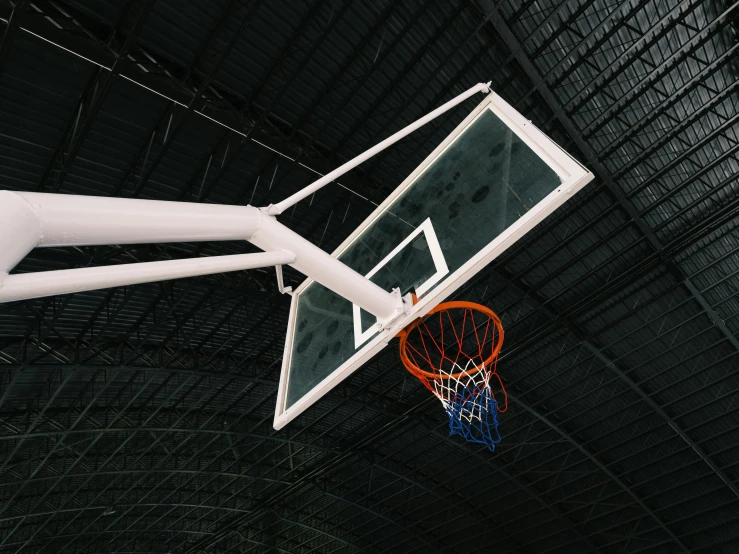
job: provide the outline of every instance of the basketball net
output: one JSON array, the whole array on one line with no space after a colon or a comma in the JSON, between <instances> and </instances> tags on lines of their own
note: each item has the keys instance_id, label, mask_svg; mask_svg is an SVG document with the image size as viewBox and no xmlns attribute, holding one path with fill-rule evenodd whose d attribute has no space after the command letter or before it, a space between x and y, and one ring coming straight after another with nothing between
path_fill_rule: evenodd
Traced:
<instances>
[{"instance_id":1,"label":"basketball net","mask_svg":"<svg viewBox=\"0 0 739 554\"><path fill-rule=\"evenodd\" d=\"M460 435L468 441L486 445L492 452L501 439L498 429L497 413L507 410L507 396L502 382L497 372L497 360L503 340L503 328L497 315L486 307L468 302L449 302L438 306L426 315L410 324L400 335L401 359L408 370L418 378L441 402L449 418L450 435ZM504 398L503 407L497 402L493 387L500 390Z\"/></svg>"}]
</instances>

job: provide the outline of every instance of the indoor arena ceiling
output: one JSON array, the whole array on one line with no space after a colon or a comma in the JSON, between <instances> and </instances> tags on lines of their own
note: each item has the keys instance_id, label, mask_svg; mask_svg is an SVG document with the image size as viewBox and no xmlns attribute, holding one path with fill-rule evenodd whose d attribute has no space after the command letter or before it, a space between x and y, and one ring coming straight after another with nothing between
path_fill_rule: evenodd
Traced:
<instances>
[{"instance_id":1,"label":"indoor arena ceiling","mask_svg":"<svg viewBox=\"0 0 739 554\"><path fill-rule=\"evenodd\" d=\"M739 552L739 2L732 0L224 0L196 1L158 0L0 0L0 189L265 206L286 196L478 82L492 81L493 89L595 173L597 179L455 295L488 305L501 315L507 335L498 367L510 393L510 409L500 417L503 440L494 453L449 436L443 407L402 367L394 344L280 432L271 428L289 305L269 269L111 289L0 305L0 553L184 553L683 552ZM280 216L280 221L331 252L473 108L473 99ZM249 252L252 246L235 242L35 249L18 267L18 272ZM285 277L294 287L303 277L291 271Z\"/></svg>"}]
</instances>

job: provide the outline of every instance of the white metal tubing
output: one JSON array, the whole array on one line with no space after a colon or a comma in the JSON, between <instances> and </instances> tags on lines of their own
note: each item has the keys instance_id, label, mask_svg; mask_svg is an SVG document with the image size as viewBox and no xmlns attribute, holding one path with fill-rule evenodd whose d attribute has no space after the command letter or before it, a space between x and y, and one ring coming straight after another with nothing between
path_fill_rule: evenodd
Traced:
<instances>
[{"instance_id":1,"label":"white metal tubing","mask_svg":"<svg viewBox=\"0 0 739 554\"><path fill-rule=\"evenodd\" d=\"M398 307L396 297L383 289L299 235L278 222L274 217L265 215L259 230L249 241L261 249L268 251L288 249L296 254L296 260L289 265L336 293L376 316L380 320L387 319L394 315Z\"/></svg>"},{"instance_id":2,"label":"white metal tubing","mask_svg":"<svg viewBox=\"0 0 739 554\"><path fill-rule=\"evenodd\" d=\"M64 294L157 281L287 264L295 262L295 254L287 251L271 252L208 257L178 260L172 260L52 271L13 275L8 275L0 286L0 302L5 302L60 294Z\"/></svg>"},{"instance_id":3,"label":"white metal tubing","mask_svg":"<svg viewBox=\"0 0 739 554\"><path fill-rule=\"evenodd\" d=\"M4 235L22 237L17 244L10 239L6 264L10 269L35 246L54 246L172 242L240 239L249 241L269 253L283 250L297 253L291 261L264 265L288 264L382 320L392 317L397 309L397 298L258 209L249 207L146 200L5 191L2 198L9 199L5 211L15 215L12 223L0 224L0 230L5 229ZM119 276L124 266L76 269L6 277L0 292L0 301L81 291L186 276L177 272L191 263L203 264L207 257L193 260L156 262L130 265L132 273Z\"/></svg>"},{"instance_id":4,"label":"white metal tubing","mask_svg":"<svg viewBox=\"0 0 739 554\"><path fill-rule=\"evenodd\" d=\"M41 228L39 220L28 204L14 193L9 191L0 191L0 285L3 281L4 276L12 270L36 245L39 241L41 236Z\"/></svg>"},{"instance_id":5,"label":"white metal tubing","mask_svg":"<svg viewBox=\"0 0 739 554\"><path fill-rule=\"evenodd\" d=\"M472 96L480 92L490 93L490 83L480 83L402 129L376 145L294 194L280 202L266 208L267 213L271 215L278 215L301 200L307 197L326 185L406 136Z\"/></svg>"},{"instance_id":6,"label":"white metal tubing","mask_svg":"<svg viewBox=\"0 0 739 554\"><path fill-rule=\"evenodd\" d=\"M11 194L15 194L29 203L41 222L42 236L37 246L56 246L208 241L249 239L256 231L263 213L253 206L236 206L73 195L16 192Z\"/></svg>"}]
</instances>

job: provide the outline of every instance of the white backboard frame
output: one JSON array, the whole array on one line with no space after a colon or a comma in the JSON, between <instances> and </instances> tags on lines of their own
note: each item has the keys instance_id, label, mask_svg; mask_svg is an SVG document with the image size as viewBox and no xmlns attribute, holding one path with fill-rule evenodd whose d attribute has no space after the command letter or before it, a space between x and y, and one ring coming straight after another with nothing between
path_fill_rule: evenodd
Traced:
<instances>
[{"instance_id":1,"label":"white backboard frame","mask_svg":"<svg viewBox=\"0 0 739 554\"><path fill-rule=\"evenodd\" d=\"M389 207L463 132L483 110L489 109L504 123L560 177L561 185L534 206L469 260L421 298L411 311L395 320L391 326L375 335L356 350L355 354L332 372L303 397L288 408L285 407L289 382L289 374L299 295L314 281L308 279L301 284L293 294L283 357L274 422L274 429L280 429L303 412L386 346L396 336L398 332L420 315L426 313L448 297L593 179L593 174L580 164L495 93L491 92L457 127L331 255L337 257L353 244L372 223L386 211Z\"/></svg>"},{"instance_id":2,"label":"white backboard frame","mask_svg":"<svg viewBox=\"0 0 739 554\"><path fill-rule=\"evenodd\" d=\"M422 233L425 237L436 271L423 283L418 286L415 291L418 297L422 297L426 292L448 274L449 270L430 218L428 218L411 233L369 272L364 276L370 278ZM380 330L375 325L364 331L362 331L361 320L361 308L353 303L353 310L355 349L359 347Z\"/></svg>"}]
</instances>

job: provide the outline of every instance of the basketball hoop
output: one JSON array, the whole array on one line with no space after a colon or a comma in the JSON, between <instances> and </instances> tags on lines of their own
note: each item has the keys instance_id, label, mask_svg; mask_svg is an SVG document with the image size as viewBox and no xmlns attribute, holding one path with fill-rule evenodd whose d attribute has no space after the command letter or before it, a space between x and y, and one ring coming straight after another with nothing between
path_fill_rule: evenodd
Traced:
<instances>
[{"instance_id":1,"label":"basketball hoop","mask_svg":"<svg viewBox=\"0 0 739 554\"><path fill-rule=\"evenodd\" d=\"M456 301L440 304L423 317L414 321L400 333L400 356L405 367L423 383L442 403L449 417L450 435L458 434L469 441L484 444L492 451L501 439L498 430L497 412L505 412L507 408L507 396L502 382L497 372L497 359L503 343L504 331L499 317L489 308L472 302ZM491 385L499 388L503 400L502 407L496 398Z\"/></svg>"}]
</instances>

